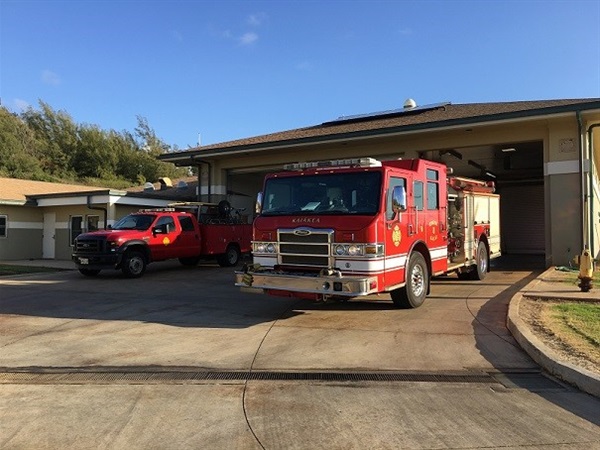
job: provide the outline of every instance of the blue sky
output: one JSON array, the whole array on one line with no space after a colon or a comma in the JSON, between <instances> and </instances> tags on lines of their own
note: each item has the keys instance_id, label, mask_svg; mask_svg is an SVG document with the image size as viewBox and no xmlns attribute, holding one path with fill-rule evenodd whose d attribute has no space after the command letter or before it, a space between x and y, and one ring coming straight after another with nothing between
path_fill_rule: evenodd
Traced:
<instances>
[{"instance_id":1,"label":"blue sky","mask_svg":"<svg viewBox=\"0 0 600 450\"><path fill-rule=\"evenodd\" d=\"M2 105L17 113L29 106L37 108L39 99L70 114L76 122L94 124L104 129L133 130L142 115L163 141L182 150L199 143L209 144L319 124L342 116L400 108L408 97L421 105L442 102L462 103L600 97L600 0L540 1L326 1L182 1L0 0L0 94Z\"/></svg>"}]
</instances>

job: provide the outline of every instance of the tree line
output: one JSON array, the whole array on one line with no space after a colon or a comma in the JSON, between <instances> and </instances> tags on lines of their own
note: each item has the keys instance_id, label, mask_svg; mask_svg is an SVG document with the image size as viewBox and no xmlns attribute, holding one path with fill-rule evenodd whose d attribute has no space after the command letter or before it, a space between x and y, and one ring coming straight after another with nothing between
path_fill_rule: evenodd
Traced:
<instances>
[{"instance_id":1,"label":"tree line","mask_svg":"<svg viewBox=\"0 0 600 450\"><path fill-rule=\"evenodd\" d=\"M0 177L4 177L56 182L76 182L94 186L121 188L157 181L159 177L170 177L175 178L188 175L188 168L178 168L172 164L159 161L157 156L170 151L170 147L157 136L144 117L137 116L137 126L133 132L126 131L104 130L95 125L77 123L65 111L56 111L41 100L38 109L30 108L18 114L0 106Z\"/></svg>"}]
</instances>

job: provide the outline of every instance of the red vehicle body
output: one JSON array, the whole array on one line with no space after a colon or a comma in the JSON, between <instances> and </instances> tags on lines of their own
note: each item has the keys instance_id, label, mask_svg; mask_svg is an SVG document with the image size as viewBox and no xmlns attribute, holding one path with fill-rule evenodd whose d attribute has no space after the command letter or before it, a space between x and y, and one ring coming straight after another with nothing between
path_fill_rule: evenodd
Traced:
<instances>
[{"instance_id":1,"label":"red vehicle body","mask_svg":"<svg viewBox=\"0 0 600 450\"><path fill-rule=\"evenodd\" d=\"M237 264L242 253L251 251L252 226L232 217L230 208L226 202L222 204L179 204L169 208L145 209L124 217L109 229L80 234L75 240L72 259L81 273L88 276L95 276L103 269L121 269L127 277L139 277L145 272L146 266L152 262L178 258L183 265L196 265L202 258L215 258L222 267L233 266Z\"/></svg>"},{"instance_id":2,"label":"red vehicle body","mask_svg":"<svg viewBox=\"0 0 600 450\"><path fill-rule=\"evenodd\" d=\"M429 290L431 277L455 271L460 277L482 279L489 270L489 260L500 255L499 201L492 184L476 180L449 176L446 165L421 159L382 162L368 158L350 160L308 163L288 166L286 172L268 175L258 202L260 213L254 222L253 239L253 263L236 273L236 286L258 290L272 295L302 297L318 300L330 298L348 298L378 293L389 292L394 303L400 307L416 307L422 304Z\"/></svg>"}]
</instances>

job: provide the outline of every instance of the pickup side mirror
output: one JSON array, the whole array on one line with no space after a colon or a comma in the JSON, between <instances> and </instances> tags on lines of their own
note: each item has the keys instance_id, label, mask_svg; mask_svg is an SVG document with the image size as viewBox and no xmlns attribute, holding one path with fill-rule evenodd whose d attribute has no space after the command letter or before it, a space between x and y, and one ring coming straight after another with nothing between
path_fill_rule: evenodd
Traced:
<instances>
[{"instance_id":1,"label":"pickup side mirror","mask_svg":"<svg viewBox=\"0 0 600 450\"><path fill-rule=\"evenodd\" d=\"M405 186L395 186L392 193L392 209L395 214L407 211L407 199L406 190Z\"/></svg>"}]
</instances>

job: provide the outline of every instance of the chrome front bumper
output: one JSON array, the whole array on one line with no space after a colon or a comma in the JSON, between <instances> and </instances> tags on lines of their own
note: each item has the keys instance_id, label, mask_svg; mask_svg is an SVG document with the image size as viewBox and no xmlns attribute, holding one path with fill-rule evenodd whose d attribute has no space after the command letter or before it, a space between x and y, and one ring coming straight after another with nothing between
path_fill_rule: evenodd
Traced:
<instances>
[{"instance_id":1,"label":"chrome front bumper","mask_svg":"<svg viewBox=\"0 0 600 450\"><path fill-rule=\"evenodd\" d=\"M326 296L334 296L353 297L371 294L377 292L377 277L365 277L358 276L354 277L313 275L292 275L268 270L250 271L235 271L236 280L235 285L246 289L285 291L316 294Z\"/></svg>"}]
</instances>

